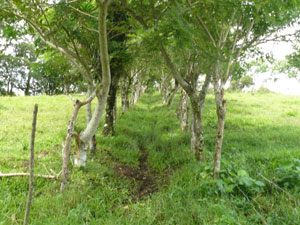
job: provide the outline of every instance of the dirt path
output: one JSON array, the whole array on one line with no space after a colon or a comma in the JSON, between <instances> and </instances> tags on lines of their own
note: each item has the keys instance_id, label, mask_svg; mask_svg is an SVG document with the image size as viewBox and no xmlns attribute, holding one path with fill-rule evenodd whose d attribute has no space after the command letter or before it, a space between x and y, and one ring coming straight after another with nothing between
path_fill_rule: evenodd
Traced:
<instances>
[{"instance_id":1,"label":"dirt path","mask_svg":"<svg viewBox=\"0 0 300 225\"><path fill-rule=\"evenodd\" d=\"M144 147L140 147L141 155L139 158L139 166L138 168L124 164L119 164L115 166L114 171L119 174L119 175L131 180L135 188L134 187L133 195L134 195L136 199L140 199L143 197L150 195L155 192L158 191L158 186L160 179L161 181L160 177L155 171L148 167L147 162L148 155L147 151Z\"/></svg>"}]
</instances>

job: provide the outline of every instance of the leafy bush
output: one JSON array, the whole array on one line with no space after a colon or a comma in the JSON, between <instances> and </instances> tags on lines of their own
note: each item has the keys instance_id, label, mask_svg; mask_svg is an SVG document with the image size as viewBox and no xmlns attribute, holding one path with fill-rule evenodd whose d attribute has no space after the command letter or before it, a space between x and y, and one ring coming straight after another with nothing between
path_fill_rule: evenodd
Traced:
<instances>
[{"instance_id":1,"label":"leafy bush","mask_svg":"<svg viewBox=\"0 0 300 225\"><path fill-rule=\"evenodd\" d=\"M248 172L246 170L242 169L237 170L233 168L231 168L219 175L221 179L217 182L219 189L222 192L237 194L240 194L245 195L243 194L251 195L264 192L264 188L265 186L264 182L257 180L250 176Z\"/></svg>"},{"instance_id":2,"label":"leafy bush","mask_svg":"<svg viewBox=\"0 0 300 225\"><path fill-rule=\"evenodd\" d=\"M256 92L260 94L272 93L271 92L269 89L262 86L256 91Z\"/></svg>"},{"instance_id":3,"label":"leafy bush","mask_svg":"<svg viewBox=\"0 0 300 225\"><path fill-rule=\"evenodd\" d=\"M230 89L234 91L238 91L241 90L246 87L250 87L250 86L254 85L254 82L252 77L247 75L245 76L244 76L237 80L233 80L230 85Z\"/></svg>"},{"instance_id":4,"label":"leafy bush","mask_svg":"<svg viewBox=\"0 0 300 225\"><path fill-rule=\"evenodd\" d=\"M281 166L277 168L276 167L277 177L275 180L276 183L281 187L292 189L295 189L298 193L300 190L300 161L299 159L295 159L292 161L290 161Z\"/></svg>"}]
</instances>

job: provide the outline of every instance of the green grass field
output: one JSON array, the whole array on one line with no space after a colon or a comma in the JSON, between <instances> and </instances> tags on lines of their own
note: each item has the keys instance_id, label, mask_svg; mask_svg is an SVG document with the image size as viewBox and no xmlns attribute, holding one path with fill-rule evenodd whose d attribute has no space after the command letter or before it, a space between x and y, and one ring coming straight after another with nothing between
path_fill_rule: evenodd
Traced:
<instances>
[{"instance_id":1,"label":"green grass field","mask_svg":"<svg viewBox=\"0 0 300 225\"><path fill-rule=\"evenodd\" d=\"M221 179L216 181L212 179L213 154L215 137L216 115L213 95L208 95L203 118L205 131L206 151L206 162L199 164L189 152L189 134L181 131L175 113L177 98L172 110L161 104L161 96L156 93L142 96L138 103L123 115L118 116L115 136L101 137L101 123L97 136L97 153L93 156L89 156L87 167L79 170L70 165L70 184L68 190L63 194L59 192L60 181L40 178L35 178L35 189L30 220L34 225L101 224L109 225L124 224L251 224L300 224L299 200L300 194L300 98L270 93L266 94L248 94L234 93L226 95L228 105L223 149ZM37 97L0 97L0 173L28 172L29 148L33 107L35 103L39 104L35 153L35 173L48 174L52 170L59 174L62 165L61 152L61 145L66 133L68 121L72 111L72 102L65 96L41 96ZM0 225L22 224L24 215L28 189L28 177L0 177ZM76 126L78 130L85 127L85 112L82 108Z\"/></svg>"}]
</instances>

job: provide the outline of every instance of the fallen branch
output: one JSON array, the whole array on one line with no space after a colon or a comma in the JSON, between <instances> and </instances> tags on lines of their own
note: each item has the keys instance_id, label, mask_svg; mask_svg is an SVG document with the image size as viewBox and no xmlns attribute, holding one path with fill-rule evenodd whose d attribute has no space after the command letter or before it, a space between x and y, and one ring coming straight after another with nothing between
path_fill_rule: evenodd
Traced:
<instances>
[{"instance_id":1,"label":"fallen branch","mask_svg":"<svg viewBox=\"0 0 300 225\"><path fill-rule=\"evenodd\" d=\"M12 173L4 174L0 173L0 177L9 177L24 176L30 176L30 173ZM51 179L56 179L59 177L52 175L48 175L34 174L35 177L39 177Z\"/></svg>"}]
</instances>

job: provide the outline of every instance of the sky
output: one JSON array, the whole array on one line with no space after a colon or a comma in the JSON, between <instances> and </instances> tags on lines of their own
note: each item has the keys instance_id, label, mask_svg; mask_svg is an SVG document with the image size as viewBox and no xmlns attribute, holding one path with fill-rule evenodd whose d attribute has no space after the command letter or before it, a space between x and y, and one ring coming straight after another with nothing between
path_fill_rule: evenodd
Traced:
<instances>
[{"instance_id":1,"label":"sky","mask_svg":"<svg viewBox=\"0 0 300 225\"><path fill-rule=\"evenodd\" d=\"M253 87L246 89L247 91L252 90L256 90L262 87L268 88L271 91L288 95L300 95L300 82L293 78L288 78L287 74L275 72L267 72L263 73L258 73L254 74L253 78L255 83ZM260 47L264 53L271 53L276 60L284 60L286 56L293 52L293 47L291 42L279 41L281 42L271 42L262 44L258 47ZM280 33L284 35L292 33L295 29L299 29L299 25L284 30Z\"/></svg>"}]
</instances>

